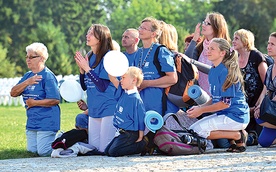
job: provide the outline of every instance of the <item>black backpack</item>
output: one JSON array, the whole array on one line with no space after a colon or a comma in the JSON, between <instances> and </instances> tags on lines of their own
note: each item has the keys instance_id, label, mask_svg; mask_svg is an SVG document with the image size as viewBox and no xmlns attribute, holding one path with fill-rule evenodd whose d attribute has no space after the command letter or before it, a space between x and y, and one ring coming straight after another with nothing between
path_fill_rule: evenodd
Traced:
<instances>
[{"instance_id":1,"label":"black backpack","mask_svg":"<svg viewBox=\"0 0 276 172\"><path fill-rule=\"evenodd\" d=\"M88 135L86 131L84 130L73 129L64 133L59 137L55 139L55 140L51 145L53 149L56 149L61 148L66 149L70 147L76 143L79 142L83 142L88 139Z\"/></svg>"},{"instance_id":2,"label":"black backpack","mask_svg":"<svg viewBox=\"0 0 276 172\"><path fill-rule=\"evenodd\" d=\"M162 100L163 104L163 108L167 108L166 100L168 99L177 106L181 108L185 108L190 106L195 105L195 104L194 100L189 97L188 92L188 88L192 86L193 85L197 84L198 77L199 75L198 70L196 66L186 61L180 54L176 53L174 53L174 60L176 67L177 71L178 79L177 83L165 89ZM154 55L154 60L153 62L157 69L160 76L164 76L166 74L165 73L161 71L160 61L159 63L158 58L159 51L161 47L166 47L163 45L161 45L157 47L157 48ZM164 112L167 110L165 109L162 111Z\"/></svg>"}]
</instances>

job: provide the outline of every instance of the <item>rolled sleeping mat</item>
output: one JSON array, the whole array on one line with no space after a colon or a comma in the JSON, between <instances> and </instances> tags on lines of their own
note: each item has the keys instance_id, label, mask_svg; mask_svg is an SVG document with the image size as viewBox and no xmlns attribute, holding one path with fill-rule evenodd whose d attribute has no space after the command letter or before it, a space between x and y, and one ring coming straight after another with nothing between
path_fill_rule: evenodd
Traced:
<instances>
[{"instance_id":1,"label":"rolled sleeping mat","mask_svg":"<svg viewBox=\"0 0 276 172\"><path fill-rule=\"evenodd\" d=\"M195 85L191 86L188 90L188 94L190 98L191 98L199 105L203 104L210 100L210 96L200 87L198 85Z\"/></svg>"},{"instance_id":2,"label":"rolled sleeping mat","mask_svg":"<svg viewBox=\"0 0 276 172\"><path fill-rule=\"evenodd\" d=\"M150 111L147 111L144 119L144 122L146 126L150 131L154 133L162 127L164 122L163 117L157 112L152 110L148 110Z\"/></svg>"}]
</instances>

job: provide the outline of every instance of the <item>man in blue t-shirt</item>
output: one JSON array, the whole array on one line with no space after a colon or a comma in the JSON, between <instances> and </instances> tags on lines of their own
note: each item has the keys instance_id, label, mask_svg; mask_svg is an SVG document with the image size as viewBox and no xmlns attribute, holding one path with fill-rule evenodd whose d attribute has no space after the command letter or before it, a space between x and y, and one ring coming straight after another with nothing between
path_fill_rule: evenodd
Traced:
<instances>
[{"instance_id":1,"label":"man in blue t-shirt","mask_svg":"<svg viewBox=\"0 0 276 172\"><path fill-rule=\"evenodd\" d=\"M122 38L122 46L127 50L124 53L128 59L129 63L129 66L133 66L134 60L135 57L138 49L138 44L140 39L139 38L139 33L137 29L129 28L123 33Z\"/></svg>"}]
</instances>

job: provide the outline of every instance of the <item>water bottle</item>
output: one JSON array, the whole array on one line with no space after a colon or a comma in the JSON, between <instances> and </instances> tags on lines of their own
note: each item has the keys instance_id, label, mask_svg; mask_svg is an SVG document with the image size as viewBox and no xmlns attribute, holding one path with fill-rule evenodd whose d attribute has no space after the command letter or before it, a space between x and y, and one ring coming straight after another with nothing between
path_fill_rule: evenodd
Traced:
<instances>
[{"instance_id":1,"label":"water bottle","mask_svg":"<svg viewBox=\"0 0 276 172\"><path fill-rule=\"evenodd\" d=\"M199 140L200 147L206 147L207 145L207 140L203 138L199 137L197 138L191 135L185 134L187 135L183 135L181 139L183 143L185 143L191 145L198 145L198 138Z\"/></svg>"}]
</instances>

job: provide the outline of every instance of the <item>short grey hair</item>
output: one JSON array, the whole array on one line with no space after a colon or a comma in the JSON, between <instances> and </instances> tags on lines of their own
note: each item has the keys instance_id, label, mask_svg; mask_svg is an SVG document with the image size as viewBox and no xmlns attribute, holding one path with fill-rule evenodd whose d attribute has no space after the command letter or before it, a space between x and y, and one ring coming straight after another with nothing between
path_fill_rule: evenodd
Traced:
<instances>
[{"instance_id":1,"label":"short grey hair","mask_svg":"<svg viewBox=\"0 0 276 172\"><path fill-rule=\"evenodd\" d=\"M43 43L35 42L31 44L26 47L26 50L27 54L29 52L34 52L35 54L40 56L43 57L44 61L45 62L48 58L49 54L48 56L48 50L46 46Z\"/></svg>"}]
</instances>

